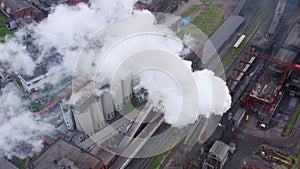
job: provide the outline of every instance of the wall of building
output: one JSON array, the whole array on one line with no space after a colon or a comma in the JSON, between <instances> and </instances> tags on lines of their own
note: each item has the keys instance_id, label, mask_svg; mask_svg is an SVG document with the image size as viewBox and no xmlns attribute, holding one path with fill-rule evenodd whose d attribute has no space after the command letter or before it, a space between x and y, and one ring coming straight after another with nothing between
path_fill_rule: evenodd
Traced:
<instances>
[{"instance_id":1,"label":"wall of building","mask_svg":"<svg viewBox=\"0 0 300 169\"><path fill-rule=\"evenodd\" d=\"M69 107L66 103L65 104L63 100L61 104L60 102L62 116L64 121L66 125L68 130L71 131L73 131L75 128L75 123L72 110Z\"/></svg>"},{"instance_id":2,"label":"wall of building","mask_svg":"<svg viewBox=\"0 0 300 169\"><path fill-rule=\"evenodd\" d=\"M38 90L47 82L48 82L46 77L47 77L46 75L42 75L35 78L31 80L27 81L22 77L24 76L18 75L19 79L20 78L22 85L22 86L27 93L31 93Z\"/></svg>"}]
</instances>

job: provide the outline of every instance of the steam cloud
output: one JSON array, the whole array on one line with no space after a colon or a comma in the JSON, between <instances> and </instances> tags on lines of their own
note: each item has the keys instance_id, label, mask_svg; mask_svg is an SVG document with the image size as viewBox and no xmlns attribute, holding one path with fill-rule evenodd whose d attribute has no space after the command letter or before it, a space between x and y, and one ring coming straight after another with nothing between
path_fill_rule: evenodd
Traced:
<instances>
[{"instance_id":1,"label":"steam cloud","mask_svg":"<svg viewBox=\"0 0 300 169\"><path fill-rule=\"evenodd\" d=\"M113 96L117 99L121 97L114 92L119 92L121 80L132 79L138 82L134 88L137 94L140 89L147 89L150 97L149 100L154 104L156 108L164 112L166 122L175 126L182 126L193 123L197 120L200 115L208 117L212 114L216 114L221 115L229 109L231 105L231 97L225 82L211 71L205 70L192 72L191 62L183 60L179 56L186 52L182 42L168 27L154 25L155 21L155 16L146 12L144 14L138 15L132 18L122 20L122 24L116 23L108 28L114 33L114 39L108 37L103 39L104 43L99 55L105 54L98 66L97 82L102 82L104 78L111 83ZM134 36L128 37L126 31L130 32L130 30L134 30ZM109 50L104 49L111 47L107 44L114 44L114 41L118 42ZM144 93L143 92L139 98L145 98ZM147 32L141 35L140 32ZM162 94L157 94L158 90ZM116 40L119 36L120 41ZM152 34L148 32L157 32ZM151 96L151 92L155 94Z\"/></svg>"},{"instance_id":2,"label":"steam cloud","mask_svg":"<svg viewBox=\"0 0 300 169\"><path fill-rule=\"evenodd\" d=\"M56 67L51 69L54 73L53 80L48 81L58 81L62 76L60 72L72 75L79 53L82 51L93 35L105 25L121 17L132 14L133 10L133 5L136 0L116 0L112 1L108 0L92 0L91 5L81 4L74 6L60 5L52 9L52 13L47 18L37 25L31 25L19 30L14 37L7 38L5 43L0 45L0 50L1 54L0 61L10 65L9 71L16 73L32 74L38 60L34 61L23 45L21 40L30 33L33 42L41 51L41 57L54 47L64 56L62 65ZM136 88L145 87L150 93L154 90L159 90L164 91L167 98L164 108L166 121L172 125L179 126L194 122L200 114L208 116L212 113L221 114L229 108L231 103L231 99L228 90L224 81L217 77L210 70L205 70L192 73L190 63L181 60L188 70L196 80L197 88L193 92L197 92L202 103L187 110L192 113L182 114L173 112L181 102L180 98L180 93L175 83L168 77L164 74L152 72L147 72L143 75L139 76L140 82ZM17 89L12 83L1 90L0 105L1 110L0 127L0 151L2 155L10 157L17 156L22 158L30 154L34 151L39 151L42 146L39 136L49 131L49 125L40 120L34 119L26 108L27 103L23 102ZM138 47L141 41L145 42L143 47L157 47L157 49L172 51L172 54L178 56L184 47L181 42L168 41L167 38L163 39L156 39L150 36L142 39L136 39L131 42L131 45ZM118 53L129 53L133 54L130 49L122 47L113 55L115 56L103 62L112 63L116 66L125 58L118 58ZM145 21L141 25L145 27L149 26L155 27L151 21ZM115 67L108 63L107 71L103 71L110 78L109 71ZM133 77L134 73L130 72L135 69L129 69L126 76ZM104 40L97 45L104 45L108 42ZM157 80L165 83L159 83L153 80ZM135 48L131 50L139 51ZM91 58L90 62L94 62Z\"/></svg>"},{"instance_id":3,"label":"steam cloud","mask_svg":"<svg viewBox=\"0 0 300 169\"><path fill-rule=\"evenodd\" d=\"M60 5L52 9L51 14L39 24L33 24L18 30L13 37L6 37L5 43L0 44L0 62L9 65L8 71L15 74L23 74L32 75L37 63L39 63L47 52L54 48L64 56L62 65L56 65L48 70L53 73L49 82L53 83L58 82L64 75L72 75L77 56L79 52L93 34L104 25L120 17L131 14L133 8L134 0L128 0L124 1L120 0L113 1L107 0L91 0L91 6L84 4L79 4L75 6ZM28 108L29 103L22 100L21 95L21 91L13 83L9 83L1 90L0 97L1 104L0 107L0 156L25 158L25 157L41 150L42 144L41 135L52 131L51 125L43 120L33 118ZM32 42L39 50L40 56L37 60L33 60L30 54L23 43L23 39L28 37L29 34Z\"/></svg>"},{"instance_id":4,"label":"steam cloud","mask_svg":"<svg viewBox=\"0 0 300 169\"><path fill-rule=\"evenodd\" d=\"M40 135L51 132L51 126L45 122L38 119L33 118L31 112L27 108L27 104L20 96L19 90L13 83L9 83L1 90L0 103L1 101L0 110L1 108L0 129L1 134L0 139L0 154L6 156L10 158L13 156L23 158L29 155L32 155L33 152L39 152L42 147L42 141Z\"/></svg>"}]
</instances>

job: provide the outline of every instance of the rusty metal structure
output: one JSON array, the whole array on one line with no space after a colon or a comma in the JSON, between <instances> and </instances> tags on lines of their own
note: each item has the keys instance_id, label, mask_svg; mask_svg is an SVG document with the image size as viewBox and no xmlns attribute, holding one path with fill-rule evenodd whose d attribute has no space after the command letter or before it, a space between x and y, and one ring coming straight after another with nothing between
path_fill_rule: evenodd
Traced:
<instances>
[{"instance_id":1,"label":"rusty metal structure","mask_svg":"<svg viewBox=\"0 0 300 169\"><path fill-rule=\"evenodd\" d=\"M264 54L255 53L247 52L246 55L250 57L254 57L265 60L266 61L270 63L273 63L277 65L282 66L284 70L280 79L280 80L275 76L272 80L268 79L268 82L263 82L264 78L263 75L259 80L259 81L256 86L259 89L255 90L256 89L252 90L247 98L246 103L246 110L250 109L249 108L250 101L253 100L253 109L257 109L257 102L261 102L265 105L267 105L267 112L269 113L280 93L281 92L288 73L292 70L300 70L300 65L292 62L289 62L281 60L275 57Z\"/></svg>"}]
</instances>

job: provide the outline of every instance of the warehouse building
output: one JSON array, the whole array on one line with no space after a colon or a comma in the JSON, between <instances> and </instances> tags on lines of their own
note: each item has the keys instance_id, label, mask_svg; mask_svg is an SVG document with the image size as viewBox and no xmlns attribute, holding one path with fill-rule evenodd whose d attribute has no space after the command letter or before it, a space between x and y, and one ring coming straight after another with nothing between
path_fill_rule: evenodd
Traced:
<instances>
[{"instance_id":1,"label":"warehouse building","mask_svg":"<svg viewBox=\"0 0 300 169\"><path fill-rule=\"evenodd\" d=\"M228 145L223 142L217 140L213 145L209 151L209 153L208 157L204 163L203 166L204 169L222 169L224 165L228 159L228 156L230 148Z\"/></svg>"},{"instance_id":2,"label":"warehouse building","mask_svg":"<svg viewBox=\"0 0 300 169\"><path fill-rule=\"evenodd\" d=\"M42 20L42 12L38 9L35 7L31 5L26 1L22 0L0 0L1 7L1 11L6 15L15 19L15 20L27 18L31 18L38 22Z\"/></svg>"},{"instance_id":3,"label":"warehouse building","mask_svg":"<svg viewBox=\"0 0 300 169\"><path fill-rule=\"evenodd\" d=\"M74 144L63 139L59 139L51 145L50 145L46 151L45 151L32 162L28 165L27 164L26 169L35 169L33 168L46 169L68 168L77 169L104 169L106 168L102 160L98 157L91 154L85 150Z\"/></svg>"}]
</instances>

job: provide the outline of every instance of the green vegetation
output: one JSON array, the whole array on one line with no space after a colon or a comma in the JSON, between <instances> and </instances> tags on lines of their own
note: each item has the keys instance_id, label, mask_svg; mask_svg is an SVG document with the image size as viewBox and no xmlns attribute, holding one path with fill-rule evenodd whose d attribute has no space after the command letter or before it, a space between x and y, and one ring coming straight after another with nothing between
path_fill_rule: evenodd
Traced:
<instances>
[{"instance_id":1,"label":"green vegetation","mask_svg":"<svg viewBox=\"0 0 300 169\"><path fill-rule=\"evenodd\" d=\"M199 13L199 15L191 22L200 29L208 36L209 36L214 32L217 30L218 26L222 24L224 21L224 17L220 17L220 14L223 10L223 5L219 4L212 4L214 5L209 5L207 9L204 11Z\"/></svg>"},{"instance_id":2,"label":"green vegetation","mask_svg":"<svg viewBox=\"0 0 300 169\"><path fill-rule=\"evenodd\" d=\"M21 161L17 166L19 169L24 169L26 164L26 160L25 159Z\"/></svg>"},{"instance_id":3,"label":"green vegetation","mask_svg":"<svg viewBox=\"0 0 300 169\"><path fill-rule=\"evenodd\" d=\"M37 158L39 156L37 154L33 154L30 158L29 156L29 162L31 162Z\"/></svg>"},{"instance_id":4,"label":"green vegetation","mask_svg":"<svg viewBox=\"0 0 300 169\"><path fill-rule=\"evenodd\" d=\"M240 53L243 49L250 39L251 36L253 35L254 31L250 34L252 35L246 35L245 39L244 40L234 52L232 52L226 57L222 60L222 64L224 68L232 63Z\"/></svg>"},{"instance_id":5,"label":"green vegetation","mask_svg":"<svg viewBox=\"0 0 300 169\"><path fill-rule=\"evenodd\" d=\"M134 107L130 104L126 106L125 106L122 111L125 116L127 114L134 110Z\"/></svg>"},{"instance_id":6,"label":"green vegetation","mask_svg":"<svg viewBox=\"0 0 300 169\"><path fill-rule=\"evenodd\" d=\"M41 103L31 102L30 106L33 110L38 111L42 110L43 106L44 105L39 104Z\"/></svg>"},{"instance_id":7,"label":"green vegetation","mask_svg":"<svg viewBox=\"0 0 300 169\"><path fill-rule=\"evenodd\" d=\"M12 34L12 32L8 30L7 31L6 24L6 16L2 13L0 11L0 39L6 37L4 36Z\"/></svg>"},{"instance_id":8,"label":"green vegetation","mask_svg":"<svg viewBox=\"0 0 300 169\"><path fill-rule=\"evenodd\" d=\"M198 5L194 5L192 6L180 16L183 18L184 18L188 16L198 8Z\"/></svg>"},{"instance_id":9,"label":"green vegetation","mask_svg":"<svg viewBox=\"0 0 300 169\"><path fill-rule=\"evenodd\" d=\"M162 154L155 157L155 160L151 166L151 169L158 169L163 160L166 158L170 151L170 150Z\"/></svg>"},{"instance_id":10,"label":"green vegetation","mask_svg":"<svg viewBox=\"0 0 300 169\"><path fill-rule=\"evenodd\" d=\"M17 75L16 77L15 75L14 80L18 86L19 85L21 88L22 86L22 84L20 79Z\"/></svg>"},{"instance_id":11,"label":"green vegetation","mask_svg":"<svg viewBox=\"0 0 300 169\"><path fill-rule=\"evenodd\" d=\"M23 100L27 100L30 99L30 95L28 94L24 95L22 97Z\"/></svg>"},{"instance_id":12,"label":"green vegetation","mask_svg":"<svg viewBox=\"0 0 300 169\"><path fill-rule=\"evenodd\" d=\"M129 113L134 110L134 109L139 107L142 103L137 99L135 98L136 99L132 99L130 103L132 104L128 104L128 105L124 107L122 111L124 115L128 114Z\"/></svg>"},{"instance_id":13,"label":"green vegetation","mask_svg":"<svg viewBox=\"0 0 300 169\"><path fill-rule=\"evenodd\" d=\"M177 141L177 139L175 135L172 135L172 137L169 142L168 146L167 151L155 157L155 159L151 166L151 169L158 169L161 164L163 161L171 151L171 149L175 144ZM172 126L166 123L164 123L158 128L161 128L162 127L162 129L160 129L161 130L163 129L164 130L168 129ZM156 135L158 134L156 133L162 132L158 130L153 134Z\"/></svg>"},{"instance_id":14,"label":"green vegetation","mask_svg":"<svg viewBox=\"0 0 300 169\"><path fill-rule=\"evenodd\" d=\"M270 10L270 9L273 7L269 4L265 6L262 10L259 16L256 18L255 23L256 26L259 26L260 24L267 15Z\"/></svg>"},{"instance_id":15,"label":"green vegetation","mask_svg":"<svg viewBox=\"0 0 300 169\"><path fill-rule=\"evenodd\" d=\"M134 108L138 108L141 104L141 103L138 99L134 98L136 99L132 99L131 103Z\"/></svg>"},{"instance_id":16,"label":"green vegetation","mask_svg":"<svg viewBox=\"0 0 300 169\"><path fill-rule=\"evenodd\" d=\"M268 5L264 7L258 17L256 18L255 23L254 29L250 32L252 33L245 34L246 36L244 40L234 52L232 52L226 57L222 60L222 64L224 68L231 64L241 52L244 48L252 36L254 35L255 31L259 26L270 10L271 9L271 5Z\"/></svg>"},{"instance_id":17,"label":"green vegetation","mask_svg":"<svg viewBox=\"0 0 300 169\"><path fill-rule=\"evenodd\" d=\"M293 128L294 127L297 120L299 116L300 112L300 103L298 103L296 108L292 116L289 121L288 125L284 133L285 136L290 136L291 133Z\"/></svg>"}]
</instances>

